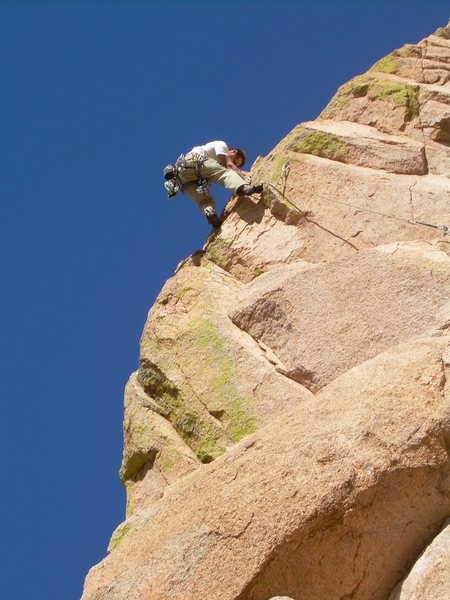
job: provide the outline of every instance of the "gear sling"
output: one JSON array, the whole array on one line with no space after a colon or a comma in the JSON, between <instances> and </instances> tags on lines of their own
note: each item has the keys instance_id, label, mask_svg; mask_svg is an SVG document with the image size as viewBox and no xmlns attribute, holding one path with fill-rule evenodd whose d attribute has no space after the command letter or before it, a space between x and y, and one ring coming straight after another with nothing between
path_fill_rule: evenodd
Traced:
<instances>
[{"instance_id":1,"label":"gear sling","mask_svg":"<svg viewBox=\"0 0 450 600\"><path fill-rule=\"evenodd\" d=\"M168 199L173 199L179 191L183 192L184 188L179 177L179 169L186 166L186 159L183 153L177 160L175 164L168 164L164 169L165 188L168 193ZM206 158L204 154L198 153L190 154L190 158L195 161L195 169L198 179L198 184L196 190L198 194L206 194L209 192L210 184L207 179L201 177L199 170Z\"/></svg>"}]
</instances>

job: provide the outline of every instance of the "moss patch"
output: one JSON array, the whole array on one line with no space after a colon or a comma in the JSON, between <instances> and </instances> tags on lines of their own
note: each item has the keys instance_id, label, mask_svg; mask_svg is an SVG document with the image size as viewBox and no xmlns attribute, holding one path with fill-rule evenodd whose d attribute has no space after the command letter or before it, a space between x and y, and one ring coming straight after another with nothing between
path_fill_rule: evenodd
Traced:
<instances>
[{"instance_id":1,"label":"moss patch","mask_svg":"<svg viewBox=\"0 0 450 600\"><path fill-rule=\"evenodd\" d=\"M419 99L419 92L415 90L410 86L404 86L404 90L402 90L397 98L398 101L402 106L404 102L406 120L410 121L417 116L418 116L420 108Z\"/></svg>"},{"instance_id":2,"label":"moss patch","mask_svg":"<svg viewBox=\"0 0 450 600\"><path fill-rule=\"evenodd\" d=\"M207 384L214 398L216 406L222 411L221 419L228 436L235 442L256 430L256 423L251 411L251 400L241 393L237 382L238 378L232 357L228 349L224 338L210 319L203 319L195 323L195 343L200 355L196 358L201 361L205 368L204 375L207 380Z\"/></svg>"},{"instance_id":3,"label":"moss patch","mask_svg":"<svg viewBox=\"0 0 450 600\"><path fill-rule=\"evenodd\" d=\"M383 58L377 62L371 67L370 71L383 72L383 73L394 74L398 72L400 67L399 59L392 53Z\"/></svg>"},{"instance_id":4,"label":"moss patch","mask_svg":"<svg viewBox=\"0 0 450 600\"><path fill-rule=\"evenodd\" d=\"M232 254L229 245L223 239L220 235L216 235L208 244L206 250L206 259L214 263L221 268L227 271L231 262Z\"/></svg>"},{"instance_id":5,"label":"moss patch","mask_svg":"<svg viewBox=\"0 0 450 600\"><path fill-rule=\"evenodd\" d=\"M175 296L180 300L182 300L185 295L192 291L193 288L191 287L182 287L184 288L177 289L175 292Z\"/></svg>"},{"instance_id":6,"label":"moss patch","mask_svg":"<svg viewBox=\"0 0 450 600\"><path fill-rule=\"evenodd\" d=\"M132 411L125 410L125 417L123 425L124 439L125 441L121 466L120 471L120 477L122 482L125 487L128 480L134 479L138 472L148 463L152 463L156 456L156 452L149 442L149 432L147 428Z\"/></svg>"},{"instance_id":7,"label":"moss patch","mask_svg":"<svg viewBox=\"0 0 450 600\"><path fill-rule=\"evenodd\" d=\"M145 330L141 340L141 354L144 356L157 357L157 360L162 369L165 369L167 364L171 364L173 353L173 348L175 344L174 340L170 337L163 338L157 335L155 331L155 327L150 327L146 332ZM164 331L165 325L163 321L160 331ZM164 415L162 408L159 412ZM158 324L158 319L156 318Z\"/></svg>"},{"instance_id":8,"label":"moss patch","mask_svg":"<svg viewBox=\"0 0 450 600\"><path fill-rule=\"evenodd\" d=\"M422 49L420 46L407 44L399 49L394 51L393 54L395 56L409 58L422 58Z\"/></svg>"},{"instance_id":9,"label":"moss patch","mask_svg":"<svg viewBox=\"0 0 450 600\"><path fill-rule=\"evenodd\" d=\"M373 80L369 86L368 91L368 95L372 100L379 99L383 101L392 100L396 106L405 107L411 116L417 114L419 106L418 101L418 94L412 86L396 82L377 80Z\"/></svg>"},{"instance_id":10,"label":"moss patch","mask_svg":"<svg viewBox=\"0 0 450 600\"><path fill-rule=\"evenodd\" d=\"M167 475L173 470L174 464L173 460L169 459L168 459L161 463L161 471L165 474Z\"/></svg>"},{"instance_id":11,"label":"moss patch","mask_svg":"<svg viewBox=\"0 0 450 600\"><path fill-rule=\"evenodd\" d=\"M183 398L179 390L162 372L157 366L147 359L141 359L138 374L138 379L145 391L161 406L175 430L194 451L201 462L210 462L221 453L221 449L217 447L217 433L211 425L205 421L201 414L191 408Z\"/></svg>"},{"instance_id":12,"label":"moss patch","mask_svg":"<svg viewBox=\"0 0 450 600\"><path fill-rule=\"evenodd\" d=\"M211 462L221 455L223 451L222 449L217 447L216 441L212 434L204 431L200 439L196 450L196 454L200 461L205 464Z\"/></svg>"},{"instance_id":13,"label":"moss patch","mask_svg":"<svg viewBox=\"0 0 450 600\"><path fill-rule=\"evenodd\" d=\"M149 462L154 460L155 455L144 451L139 450L133 452L133 451L129 454L125 452L124 454L120 471L120 477L123 483L135 477L142 467Z\"/></svg>"},{"instance_id":14,"label":"moss patch","mask_svg":"<svg viewBox=\"0 0 450 600\"><path fill-rule=\"evenodd\" d=\"M134 511L134 506L132 490L134 483L133 481L129 480L124 483L124 484L126 491L126 518L128 518Z\"/></svg>"},{"instance_id":15,"label":"moss patch","mask_svg":"<svg viewBox=\"0 0 450 600\"><path fill-rule=\"evenodd\" d=\"M298 128L299 132L293 144L293 150L301 153L313 155L343 162L347 162L349 151L347 145L337 136L326 132L318 131L311 131L304 128Z\"/></svg>"},{"instance_id":16,"label":"moss patch","mask_svg":"<svg viewBox=\"0 0 450 600\"><path fill-rule=\"evenodd\" d=\"M229 406L228 411L229 421L226 427L227 431L230 435L232 441L236 443L244 437L253 433L256 431L255 419L249 414L250 403L249 398L245 399L240 397L235 397Z\"/></svg>"},{"instance_id":17,"label":"moss patch","mask_svg":"<svg viewBox=\"0 0 450 600\"><path fill-rule=\"evenodd\" d=\"M269 174L268 179L270 183L275 184L277 183L281 175L283 165L289 160L287 156L279 156L276 160Z\"/></svg>"},{"instance_id":18,"label":"moss patch","mask_svg":"<svg viewBox=\"0 0 450 600\"><path fill-rule=\"evenodd\" d=\"M253 274L253 278L257 278L258 277L265 272L265 271L262 265L257 265L254 267Z\"/></svg>"},{"instance_id":19,"label":"moss patch","mask_svg":"<svg viewBox=\"0 0 450 600\"><path fill-rule=\"evenodd\" d=\"M141 359L138 372L138 380L147 394L148 394L161 405L164 411L169 414L173 407L181 403L179 396L179 392L177 388L164 374L159 367L147 359Z\"/></svg>"},{"instance_id":20,"label":"moss patch","mask_svg":"<svg viewBox=\"0 0 450 600\"><path fill-rule=\"evenodd\" d=\"M169 448L163 450L157 460L157 463L160 470L166 475L171 473L179 457L178 453L173 451L173 449Z\"/></svg>"},{"instance_id":21,"label":"moss patch","mask_svg":"<svg viewBox=\"0 0 450 600\"><path fill-rule=\"evenodd\" d=\"M134 526L127 524L121 524L116 530L111 537L110 542L108 547L108 551L110 552L117 548L127 536L129 536L137 532L138 528Z\"/></svg>"},{"instance_id":22,"label":"moss patch","mask_svg":"<svg viewBox=\"0 0 450 600\"><path fill-rule=\"evenodd\" d=\"M332 117L343 105L349 99L367 96L371 100L391 101L396 107L405 107L405 120L410 120L419 113L419 95L418 88L400 82L383 79L363 75L355 78L341 87L320 116L324 118Z\"/></svg>"}]
</instances>

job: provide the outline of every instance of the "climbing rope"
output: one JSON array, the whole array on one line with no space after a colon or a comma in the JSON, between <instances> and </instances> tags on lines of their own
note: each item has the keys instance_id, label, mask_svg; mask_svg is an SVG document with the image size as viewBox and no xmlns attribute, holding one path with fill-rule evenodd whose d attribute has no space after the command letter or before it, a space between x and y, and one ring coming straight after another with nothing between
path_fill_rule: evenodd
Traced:
<instances>
[{"instance_id":1,"label":"climbing rope","mask_svg":"<svg viewBox=\"0 0 450 600\"><path fill-rule=\"evenodd\" d=\"M410 225L428 227L443 231L445 236L446 235L450 236L450 227L445 225L436 225L415 220L416 219L407 219L373 210L370 209L334 199L327 198L316 193L316 197L320 198L329 202L333 202L339 204L364 212L404 222ZM287 180L290 170L289 160L282 165L281 175L277 181L277 185L282 184L284 189L281 192L276 186L266 181L266 185L273 189L279 194L300 213L305 214L305 211L301 210L295 203L286 196L285 192L287 183Z\"/></svg>"},{"instance_id":2,"label":"climbing rope","mask_svg":"<svg viewBox=\"0 0 450 600\"><path fill-rule=\"evenodd\" d=\"M415 224L433 228L444 231L444 235L449 235L450 237L450 227L443 225L435 225L426 223L419 221L415 221L414 225Z\"/></svg>"}]
</instances>

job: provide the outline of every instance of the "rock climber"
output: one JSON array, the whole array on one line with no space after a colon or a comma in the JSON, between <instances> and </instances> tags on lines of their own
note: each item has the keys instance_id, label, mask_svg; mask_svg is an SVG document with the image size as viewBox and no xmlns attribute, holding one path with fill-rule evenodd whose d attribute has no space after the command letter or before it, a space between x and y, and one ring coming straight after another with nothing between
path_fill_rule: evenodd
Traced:
<instances>
[{"instance_id":1,"label":"rock climber","mask_svg":"<svg viewBox=\"0 0 450 600\"><path fill-rule=\"evenodd\" d=\"M245 164L246 156L244 150L237 148L229 149L225 141L214 141L193 148L186 154L180 156L173 170L173 178L178 180L180 187L196 204L209 223L215 228L219 228L221 223L216 211L215 202L209 191L211 181L217 183L230 190L240 196L255 194L263 191L263 185L251 185L250 175L240 170ZM164 171L165 178L169 179L167 170L170 165Z\"/></svg>"}]
</instances>

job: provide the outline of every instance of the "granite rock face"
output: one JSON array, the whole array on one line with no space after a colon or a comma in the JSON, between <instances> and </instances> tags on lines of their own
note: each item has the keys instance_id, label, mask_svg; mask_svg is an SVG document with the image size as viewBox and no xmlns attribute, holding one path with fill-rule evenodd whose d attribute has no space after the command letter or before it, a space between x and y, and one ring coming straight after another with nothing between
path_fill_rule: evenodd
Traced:
<instances>
[{"instance_id":1,"label":"granite rock face","mask_svg":"<svg viewBox=\"0 0 450 600\"><path fill-rule=\"evenodd\" d=\"M389 600L419 600L423 599L432 600L442 600L449 596L450 584L450 521L448 521L443 530L426 549L417 562L406 579L401 583L396 588L389 598Z\"/></svg>"},{"instance_id":2,"label":"granite rock face","mask_svg":"<svg viewBox=\"0 0 450 600\"><path fill-rule=\"evenodd\" d=\"M267 157L257 159L252 169L253 181L265 181L262 198L231 198L224 210L222 229L211 234L204 248L184 261L164 286L148 316L141 339L139 368L130 378L125 392L123 461L120 474L127 491L126 520L114 532L107 557L87 576L82 600L219 600L266 600L273 597L343 600L437 598L448 580L448 538L440 534L437 551L425 551L450 515L450 236L445 228L450 222L450 26L446 26L416 45L408 45L377 62L371 70L341 87L317 120L296 126Z\"/></svg>"}]
</instances>

